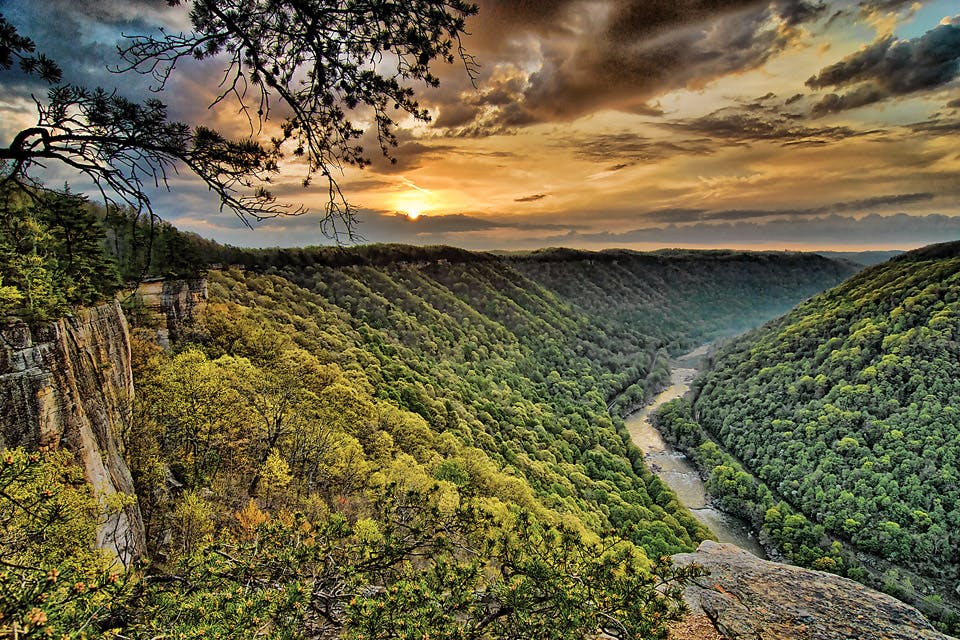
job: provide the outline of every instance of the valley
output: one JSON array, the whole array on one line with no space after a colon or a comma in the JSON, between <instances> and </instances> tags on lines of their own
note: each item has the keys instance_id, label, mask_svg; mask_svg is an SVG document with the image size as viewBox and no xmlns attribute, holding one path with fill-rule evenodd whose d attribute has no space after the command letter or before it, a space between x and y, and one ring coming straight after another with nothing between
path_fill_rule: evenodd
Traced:
<instances>
[{"instance_id":1,"label":"valley","mask_svg":"<svg viewBox=\"0 0 960 640\"><path fill-rule=\"evenodd\" d=\"M665 403L685 396L689 391L694 380L711 345L707 344L699 347L670 361L671 369L670 386L656 395L648 405L625 418L625 424L633 443L644 453L644 460L648 467L669 486L683 506L690 510L694 517L711 530L719 542L735 544L760 558L767 558L766 554L758 542L749 524L712 506L706 487L698 469L690 462L684 453L677 451L666 442L650 421L649 416Z\"/></svg>"},{"instance_id":2,"label":"valley","mask_svg":"<svg viewBox=\"0 0 960 640\"><path fill-rule=\"evenodd\" d=\"M17 570L19 620L28 620L40 597L57 602L66 583L48 581L53 570L87 586L84 608L49 609L58 629L70 629L90 608L107 610L135 638L169 630L189 636L254 633L269 618L274 633L357 638L396 628L495 638L515 627L534 633L551 624L562 638L583 637L612 620L656 636L681 613L680 594L698 570L668 561L714 537L802 565L865 579L885 588L904 584L904 573L880 583L812 516L781 501L745 468L751 455L717 432L726 453L692 421L720 407L758 406L749 393L711 405L708 400L735 387L720 377L735 348L776 325L780 314L821 300L885 267L864 270L811 254L673 250L656 252L548 250L504 256L450 248L374 245L352 249L245 250L214 245L164 227L157 254L139 253L132 241L142 232L118 218L107 220L117 252L100 256L89 241L82 261L66 262L67 245L53 245L39 263L50 283L42 295L6 296L8 307L23 319L11 325L5 362L25 364L4 373L7 397L16 398L35 366L52 367L52 379L99 380L113 408L106 412L88 390L60 394L58 383L34 396L48 398L32 412L12 411L19 399L3 406L3 445L37 447L37 454L10 448L4 480L19 496L35 494L39 482L55 498L52 511L11 507L15 531L34 531L69 512L55 536L10 538ZM99 447L114 448L109 475L133 480L122 492L98 493L51 473L68 453L86 465ZM114 309L110 326L72 338L49 319L79 304ZM116 280L92 276L100 270L168 276L122 296L123 317L112 298ZM66 418L78 392L99 440L76 440ZM129 569L110 569L110 552L66 559L52 549L86 549L108 538ZM15 261L6 271L5 286L36 294ZM710 353L699 345L731 337L773 319ZM113 374L132 382L133 392L112 389ZM913 601L932 612L933 593ZM134 523L112 532L103 526L110 522ZM90 482L105 472L81 467ZM752 523L758 539L736 518Z\"/></svg>"},{"instance_id":3,"label":"valley","mask_svg":"<svg viewBox=\"0 0 960 640\"><path fill-rule=\"evenodd\" d=\"M832 570L871 584L912 603L951 629L958 619L957 576L955 455L957 426L955 377L958 243L945 243L908 253L857 274L842 285L810 300L785 316L720 348L706 374L698 380L692 404L673 401L656 415L657 426L696 460L723 507L751 521L765 543L775 546L793 563Z\"/></svg>"}]
</instances>

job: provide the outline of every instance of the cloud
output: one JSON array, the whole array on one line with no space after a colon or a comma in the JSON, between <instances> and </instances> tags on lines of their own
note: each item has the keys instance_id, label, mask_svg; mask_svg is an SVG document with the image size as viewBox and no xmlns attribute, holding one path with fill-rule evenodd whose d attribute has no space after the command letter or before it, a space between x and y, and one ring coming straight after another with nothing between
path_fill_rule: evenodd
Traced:
<instances>
[{"instance_id":1,"label":"cloud","mask_svg":"<svg viewBox=\"0 0 960 640\"><path fill-rule=\"evenodd\" d=\"M713 152L714 147L706 140L669 140L655 139L633 132L625 131L617 133L571 136L556 144L557 147L571 149L577 158L599 162L616 162L613 166L608 167L605 171L612 172L621 170L640 162L654 162L677 155L706 155Z\"/></svg>"},{"instance_id":2,"label":"cloud","mask_svg":"<svg viewBox=\"0 0 960 640\"><path fill-rule=\"evenodd\" d=\"M812 3L803 1L785 2L780 3L780 15L786 24L791 26L795 26L813 21L823 16L828 9L827 3L823 2Z\"/></svg>"},{"instance_id":3,"label":"cloud","mask_svg":"<svg viewBox=\"0 0 960 640\"><path fill-rule=\"evenodd\" d=\"M418 234L431 234L464 232L486 230L499 226L496 222L477 218L461 214L454 214L442 216L421 216L414 220L404 215L386 215L377 220L369 222L378 227L397 228L404 231Z\"/></svg>"},{"instance_id":4,"label":"cloud","mask_svg":"<svg viewBox=\"0 0 960 640\"><path fill-rule=\"evenodd\" d=\"M671 89L702 85L719 76L756 67L785 45L778 32L764 27L767 22L766 11L747 10L725 15L713 16L698 7L682 6L689 3L669 3L675 10L667 10L663 3L635 2L621 8L599 40L583 38L572 52L563 46L548 49L540 69L531 75L523 99L524 110L537 121L561 121L572 120L600 109L643 110L649 100ZM676 28L659 33L656 28L668 25Z\"/></svg>"},{"instance_id":5,"label":"cloud","mask_svg":"<svg viewBox=\"0 0 960 640\"><path fill-rule=\"evenodd\" d=\"M903 41L890 35L878 39L868 46L825 68L807 80L806 85L814 89L853 87L844 94L827 94L813 107L813 114L820 115L846 110L917 92L939 88L954 80L960 72L960 26L947 21L917 38Z\"/></svg>"},{"instance_id":6,"label":"cloud","mask_svg":"<svg viewBox=\"0 0 960 640\"><path fill-rule=\"evenodd\" d=\"M960 119L954 118L934 118L926 121L910 124L907 128L913 132L937 136L960 134Z\"/></svg>"},{"instance_id":7,"label":"cloud","mask_svg":"<svg viewBox=\"0 0 960 640\"><path fill-rule=\"evenodd\" d=\"M745 108L741 107L727 107L698 118L671 122L668 126L680 129L689 134L702 136L715 140L724 140L739 144L762 141L780 142L785 145L802 143L807 144L820 144L848 139L881 132L876 130L859 131L846 126L831 126L827 127L813 126L803 123L803 115L777 111L777 107L767 107L760 105Z\"/></svg>"},{"instance_id":8,"label":"cloud","mask_svg":"<svg viewBox=\"0 0 960 640\"><path fill-rule=\"evenodd\" d=\"M370 169L380 174L389 174L409 172L421 167L426 160L436 160L456 151L456 147L450 144L416 138L408 129L397 129L395 133L397 137L397 147L388 147L389 157L383 155L375 129L370 129L359 139L359 145L363 147L365 154L371 161Z\"/></svg>"},{"instance_id":9,"label":"cloud","mask_svg":"<svg viewBox=\"0 0 960 640\"><path fill-rule=\"evenodd\" d=\"M116 52L116 44L125 34L154 32L161 25L178 28L183 25L187 12L181 8L170 8L164 0L101 0L79 4L71 0L47 0L43 2L17 3L13 6L4 6L4 12L21 34L34 40L39 50L62 65L65 83L111 88L121 84L119 77L107 70L108 65L117 66L121 61ZM123 75L124 91L126 95L135 97L146 93L149 81L135 74ZM4 82L18 73L13 71L5 73ZM37 79L29 79L36 85Z\"/></svg>"},{"instance_id":10,"label":"cloud","mask_svg":"<svg viewBox=\"0 0 960 640\"><path fill-rule=\"evenodd\" d=\"M536 237L548 234L584 231L587 227L574 224L557 224L524 217L513 217L483 218L466 214L436 215L423 215L413 219L401 214L366 211L361 213L357 229L365 240L373 242L381 241L422 243L451 243L462 245L464 239L481 234L491 235L520 233Z\"/></svg>"},{"instance_id":11,"label":"cloud","mask_svg":"<svg viewBox=\"0 0 960 640\"><path fill-rule=\"evenodd\" d=\"M843 202L837 202L822 206L796 209L760 210L734 210L714 212L705 214L704 218L712 220L740 220L776 216L818 216L827 213L849 212L854 213L861 213L933 200L936 195L931 193L913 193L882 196Z\"/></svg>"},{"instance_id":12,"label":"cloud","mask_svg":"<svg viewBox=\"0 0 960 640\"><path fill-rule=\"evenodd\" d=\"M662 223L679 224L703 221L709 212L707 209L701 209L669 208L647 213L642 216L644 220L657 223Z\"/></svg>"},{"instance_id":13,"label":"cloud","mask_svg":"<svg viewBox=\"0 0 960 640\"><path fill-rule=\"evenodd\" d=\"M547 197L548 197L548 194L535 194L530 196L519 197L514 199L515 202L531 202L538 201Z\"/></svg>"},{"instance_id":14,"label":"cloud","mask_svg":"<svg viewBox=\"0 0 960 640\"><path fill-rule=\"evenodd\" d=\"M647 115L663 113L653 101L666 92L681 88L699 88L720 77L755 69L796 43L798 25L818 19L825 12L825 3L794 0L601 0L590 2L579 0L537 2L509 0L484 0L477 20L470 26L477 34L467 43L491 71L482 78L479 90L456 88L430 98L440 114L435 125L455 135L481 136L508 133L532 124L571 121L594 112L610 109Z\"/></svg>"},{"instance_id":15,"label":"cloud","mask_svg":"<svg viewBox=\"0 0 960 640\"><path fill-rule=\"evenodd\" d=\"M862 0L858 4L859 14L865 18L870 18L879 15L885 14L898 13L906 9L912 10L918 4L916 0Z\"/></svg>"},{"instance_id":16,"label":"cloud","mask_svg":"<svg viewBox=\"0 0 960 640\"><path fill-rule=\"evenodd\" d=\"M898 206L933 200L937 194L929 193L909 193L874 197L846 202L835 203L826 207L825 210L834 211L856 211L880 207Z\"/></svg>"},{"instance_id":17,"label":"cloud","mask_svg":"<svg viewBox=\"0 0 960 640\"><path fill-rule=\"evenodd\" d=\"M695 222L709 222L714 221L735 222L762 218L783 217L815 217L833 213L870 213L890 208L930 201L937 196L932 193L908 193L887 195L849 201L837 202L815 207L784 209L742 209L722 210L671 208L640 214L644 220L658 223L681 224Z\"/></svg>"},{"instance_id":18,"label":"cloud","mask_svg":"<svg viewBox=\"0 0 960 640\"><path fill-rule=\"evenodd\" d=\"M902 214L883 216L872 214L859 219L836 215L807 218L780 219L765 222L743 221L716 224L698 223L690 225L640 228L621 233L577 233L567 236L567 242L574 245L586 243L610 246L623 246L638 243L662 245L744 246L754 244L764 244L838 246L877 246L905 248L960 238L960 218L936 214L917 216Z\"/></svg>"}]
</instances>

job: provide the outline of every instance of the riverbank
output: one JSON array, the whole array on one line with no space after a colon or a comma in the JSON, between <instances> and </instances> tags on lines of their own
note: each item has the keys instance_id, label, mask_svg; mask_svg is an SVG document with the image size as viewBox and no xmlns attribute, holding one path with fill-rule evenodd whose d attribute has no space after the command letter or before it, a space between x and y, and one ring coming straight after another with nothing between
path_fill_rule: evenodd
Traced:
<instances>
[{"instance_id":1,"label":"riverbank","mask_svg":"<svg viewBox=\"0 0 960 640\"><path fill-rule=\"evenodd\" d=\"M668 444L650 422L649 416L664 403L682 397L690 390L690 386L699 371L704 357L709 352L709 345L703 345L671 361L671 375L670 386L659 394L642 409L626 417L625 424L633 442L643 453L647 466L676 493L681 504L690 510L694 517L716 534L719 541L733 543L762 559L767 557L747 523L712 507L703 481L698 471L685 455Z\"/></svg>"}]
</instances>

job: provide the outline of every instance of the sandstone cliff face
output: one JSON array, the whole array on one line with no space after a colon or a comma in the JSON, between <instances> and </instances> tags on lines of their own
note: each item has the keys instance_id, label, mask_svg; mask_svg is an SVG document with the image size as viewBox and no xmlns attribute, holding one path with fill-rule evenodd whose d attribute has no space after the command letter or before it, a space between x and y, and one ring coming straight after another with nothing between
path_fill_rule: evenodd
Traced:
<instances>
[{"instance_id":1,"label":"sandstone cliff face","mask_svg":"<svg viewBox=\"0 0 960 640\"><path fill-rule=\"evenodd\" d=\"M141 283L136 292L142 300L144 311L153 314L158 321L156 332L156 342L165 349L169 349L172 342L179 338L179 331L200 312L207 299L207 282L204 278L195 280L159 280Z\"/></svg>"},{"instance_id":2,"label":"sandstone cliff face","mask_svg":"<svg viewBox=\"0 0 960 640\"><path fill-rule=\"evenodd\" d=\"M754 640L838 640L878 638L889 640L948 640L949 636L936 632L917 610L891 597L844 578L830 574L762 560L733 545L704 541L695 553L674 555L674 562L679 565L698 564L709 571L709 575L700 578L685 591L685 599L695 615L704 612L721 635L729 640L749 639Z\"/></svg>"},{"instance_id":3,"label":"sandstone cliff face","mask_svg":"<svg viewBox=\"0 0 960 640\"><path fill-rule=\"evenodd\" d=\"M59 446L71 451L83 468L87 479L104 502L119 493L134 495L134 488L130 472L122 456L119 434L130 417L134 390L130 362L130 344L126 321L117 301L81 311L72 316L34 327L19 323L0 328L0 446ZM143 522L135 504L118 512L105 508L97 536L98 546L113 550L125 565L145 550Z\"/></svg>"}]
</instances>

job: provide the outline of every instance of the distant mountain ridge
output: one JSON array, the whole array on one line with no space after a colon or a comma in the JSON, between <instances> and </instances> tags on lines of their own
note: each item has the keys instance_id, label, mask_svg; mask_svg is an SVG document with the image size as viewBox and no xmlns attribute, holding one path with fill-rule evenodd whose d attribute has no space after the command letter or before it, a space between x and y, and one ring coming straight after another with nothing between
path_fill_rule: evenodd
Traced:
<instances>
[{"instance_id":1,"label":"distant mountain ridge","mask_svg":"<svg viewBox=\"0 0 960 640\"><path fill-rule=\"evenodd\" d=\"M847 252L843 251L816 251L818 254L831 259L840 260L846 260L855 264L863 266L870 266L884 262L904 253L902 250L890 250L884 251L878 250L876 251L851 251Z\"/></svg>"}]
</instances>

